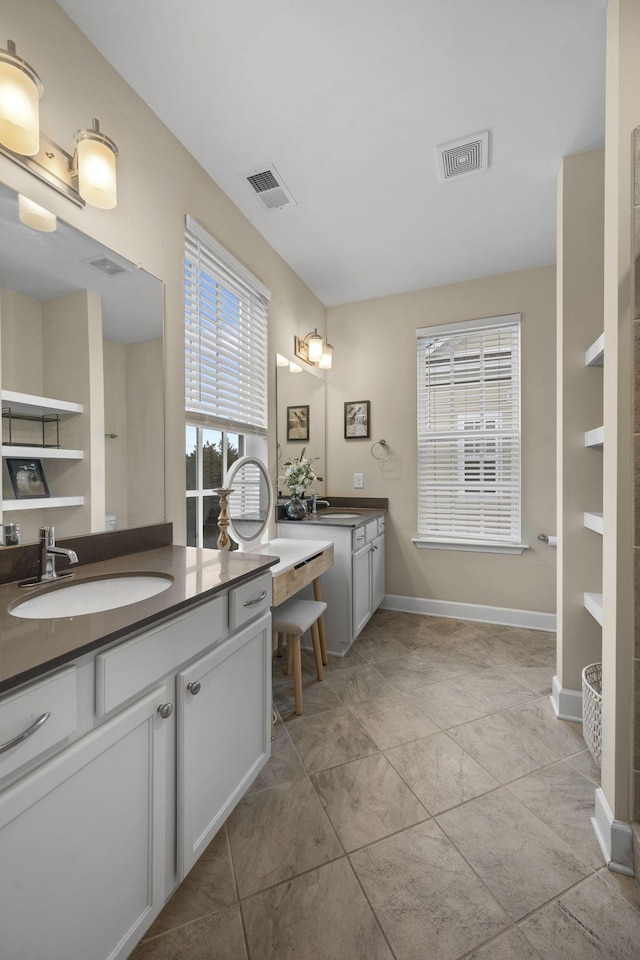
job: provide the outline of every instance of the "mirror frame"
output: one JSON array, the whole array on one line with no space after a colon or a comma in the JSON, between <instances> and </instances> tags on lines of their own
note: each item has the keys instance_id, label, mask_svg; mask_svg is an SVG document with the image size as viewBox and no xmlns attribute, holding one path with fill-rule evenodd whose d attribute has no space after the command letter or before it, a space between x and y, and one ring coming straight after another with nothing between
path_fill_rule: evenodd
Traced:
<instances>
[{"instance_id":1,"label":"mirror frame","mask_svg":"<svg viewBox=\"0 0 640 960\"><path fill-rule=\"evenodd\" d=\"M256 457L246 456L235 461L227 472L224 483L224 488L233 488L233 479L243 466L251 464L257 467L265 480L267 491L267 506L265 520L253 536L247 537L240 535L235 528L233 518L228 509L229 524L227 528L228 535L239 545L253 543L263 536L271 521L274 504L273 486L266 467L264 463Z\"/></svg>"}]
</instances>

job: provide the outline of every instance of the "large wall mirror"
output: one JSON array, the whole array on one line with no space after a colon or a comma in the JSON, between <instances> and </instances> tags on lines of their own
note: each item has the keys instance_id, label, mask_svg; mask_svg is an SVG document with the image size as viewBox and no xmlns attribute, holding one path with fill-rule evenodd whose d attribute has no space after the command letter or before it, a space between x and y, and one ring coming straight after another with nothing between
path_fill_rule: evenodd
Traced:
<instances>
[{"instance_id":1,"label":"large wall mirror","mask_svg":"<svg viewBox=\"0 0 640 960\"><path fill-rule=\"evenodd\" d=\"M315 460L314 467L316 474L324 479L315 483L314 492L320 496L326 493L326 431L325 380L309 371L292 372L288 366L277 366L276 384L277 396L277 431L278 477L282 476L284 464L289 460L299 457L304 448L305 455ZM279 480L278 492L288 497L287 487Z\"/></svg>"},{"instance_id":2,"label":"large wall mirror","mask_svg":"<svg viewBox=\"0 0 640 960\"><path fill-rule=\"evenodd\" d=\"M165 515L164 474L164 434L163 283L58 218L54 231L46 233L20 222L18 194L0 183L0 387L2 395L2 524L20 523L21 542L35 541L40 525L55 525L57 537L76 535L161 522ZM34 479L43 473L49 497Z\"/></svg>"}]
</instances>

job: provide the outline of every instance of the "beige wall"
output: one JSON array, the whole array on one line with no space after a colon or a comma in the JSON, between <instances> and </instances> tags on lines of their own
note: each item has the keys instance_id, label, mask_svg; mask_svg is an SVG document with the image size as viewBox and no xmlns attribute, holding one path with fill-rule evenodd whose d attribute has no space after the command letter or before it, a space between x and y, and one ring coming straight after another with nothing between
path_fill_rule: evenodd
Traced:
<instances>
[{"instance_id":1,"label":"beige wall","mask_svg":"<svg viewBox=\"0 0 640 960\"><path fill-rule=\"evenodd\" d=\"M184 216L190 212L271 290L269 351L291 354L294 334L304 335L315 326L325 331L326 309L229 200L176 139L51 0L0 0L0 20L5 35L16 41L17 50L40 74L46 91L40 105L42 131L69 150L74 132L99 117L102 129L117 142L121 154L118 169L118 205L115 210L79 209L6 159L0 156L0 179L17 189L165 282L166 462L167 518L174 521L177 543L184 534L184 447L183 292ZM270 411L270 462L275 464L275 406ZM271 368L269 388L273 397L275 373Z\"/></svg>"},{"instance_id":2,"label":"beige wall","mask_svg":"<svg viewBox=\"0 0 640 960\"><path fill-rule=\"evenodd\" d=\"M539 532L555 533L555 266L505 275L330 308L328 312L328 336L334 347L334 367L327 381L327 448L328 495L353 495L353 472L364 472L364 496L388 496L390 513L387 529L387 593L412 597L466 602L546 612L555 611L555 551L536 540ZM416 417L416 327L522 312L522 466L523 488L522 535L531 548L520 556L419 549L410 540L416 536L417 468ZM371 440L343 440L343 403L355 400L371 400ZM370 456L370 443L384 437L390 448L390 458L379 463Z\"/></svg>"}]
</instances>

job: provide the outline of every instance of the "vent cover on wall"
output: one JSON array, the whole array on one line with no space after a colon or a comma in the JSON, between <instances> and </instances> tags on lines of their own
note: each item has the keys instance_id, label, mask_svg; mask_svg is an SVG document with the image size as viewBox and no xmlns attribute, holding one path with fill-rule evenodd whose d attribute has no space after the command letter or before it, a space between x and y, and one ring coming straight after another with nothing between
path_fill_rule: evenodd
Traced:
<instances>
[{"instance_id":1,"label":"vent cover on wall","mask_svg":"<svg viewBox=\"0 0 640 960\"><path fill-rule=\"evenodd\" d=\"M487 170L489 163L489 130L486 131L438 146L437 151L439 177L442 182L452 179L457 179Z\"/></svg>"},{"instance_id":2,"label":"vent cover on wall","mask_svg":"<svg viewBox=\"0 0 640 960\"><path fill-rule=\"evenodd\" d=\"M114 277L126 272L130 272L134 269L134 265L122 260L117 261L105 255L101 255L83 260L82 262L92 267L109 277Z\"/></svg>"},{"instance_id":3,"label":"vent cover on wall","mask_svg":"<svg viewBox=\"0 0 640 960\"><path fill-rule=\"evenodd\" d=\"M247 182L253 191L268 210L278 209L290 204L296 204L295 200L275 168L272 164L266 164L246 171L240 174Z\"/></svg>"}]
</instances>

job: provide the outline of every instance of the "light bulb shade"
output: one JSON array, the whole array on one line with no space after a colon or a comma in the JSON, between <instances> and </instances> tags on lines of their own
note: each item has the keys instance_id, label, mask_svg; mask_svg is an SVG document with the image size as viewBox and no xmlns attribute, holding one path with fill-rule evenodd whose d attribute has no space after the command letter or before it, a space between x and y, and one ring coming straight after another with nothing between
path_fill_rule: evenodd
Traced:
<instances>
[{"instance_id":1,"label":"light bulb shade","mask_svg":"<svg viewBox=\"0 0 640 960\"><path fill-rule=\"evenodd\" d=\"M318 366L322 369L331 369L332 365L332 361L333 347L327 342L325 342L322 354Z\"/></svg>"},{"instance_id":2,"label":"light bulb shade","mask_svg":"<svg viewBox=\"0 0 640 960\"><path fill-rule=\"evenodd\" d=\"M303 368L291 360L289 363L289 369L291 373L299 373L303 372Z\"/></svg>"},{"instance_id":3,"label":"light bulb shade","mask_svg":"<svg viewBox=\"0 0 640 960\"><path fill-rule=\"evenodd\" d=\"M39 120L39 101L43 91L43 86L38 76L27 63L15 55L15 47L10 40L7 50L0 50L0 143L13 152L25 156L35 156L40 150Z\"/></svg>"},{"instance_id":4,"label":"light bulb shade","mask_svg":"<svg viewBox=\"0 0 640 960\"><path fill-rule=\"evenodd\" d=\"M57 224L57 219L55 215L23 195L19 194L18 198L19 218L26 225L43 232L52 232L56 230Z\"/></svg>"},{"instance_id":5,"label":"light bulb shade","mask_svg":"<svg viewBox=\"0 0 640 960\"><path fill-rule=\"evenodd\" d=\"M278 353L276 355L276 363L278 367L282 367L289 366L289 359Z\"/></svg>"},{"instance_id":6,"label":"light bulb shade","mask_svg":"<svg viewBox=\"0 0 640 960\"><path fill-rule=\"evenodd\" d=\"M116 175L116 162L118 150L114 142L99 131L98 123L94 119L94 129L76 132L76 167L78 179L78 190L81 196L88 204L103 209L111 209L117 205Z\"/></svg>"},{"instance_id":7,"label":"light bulb shade","mask_svg":"<svg viewBox=\"0 0 640 960\"><path fill-rule=\"evenodd\" d=\"M314 334L310 335L307 339L308 355L310 363L318 363L322 356L324 344L324 340L315 330Z\"/></svg>"}]
</instances>

